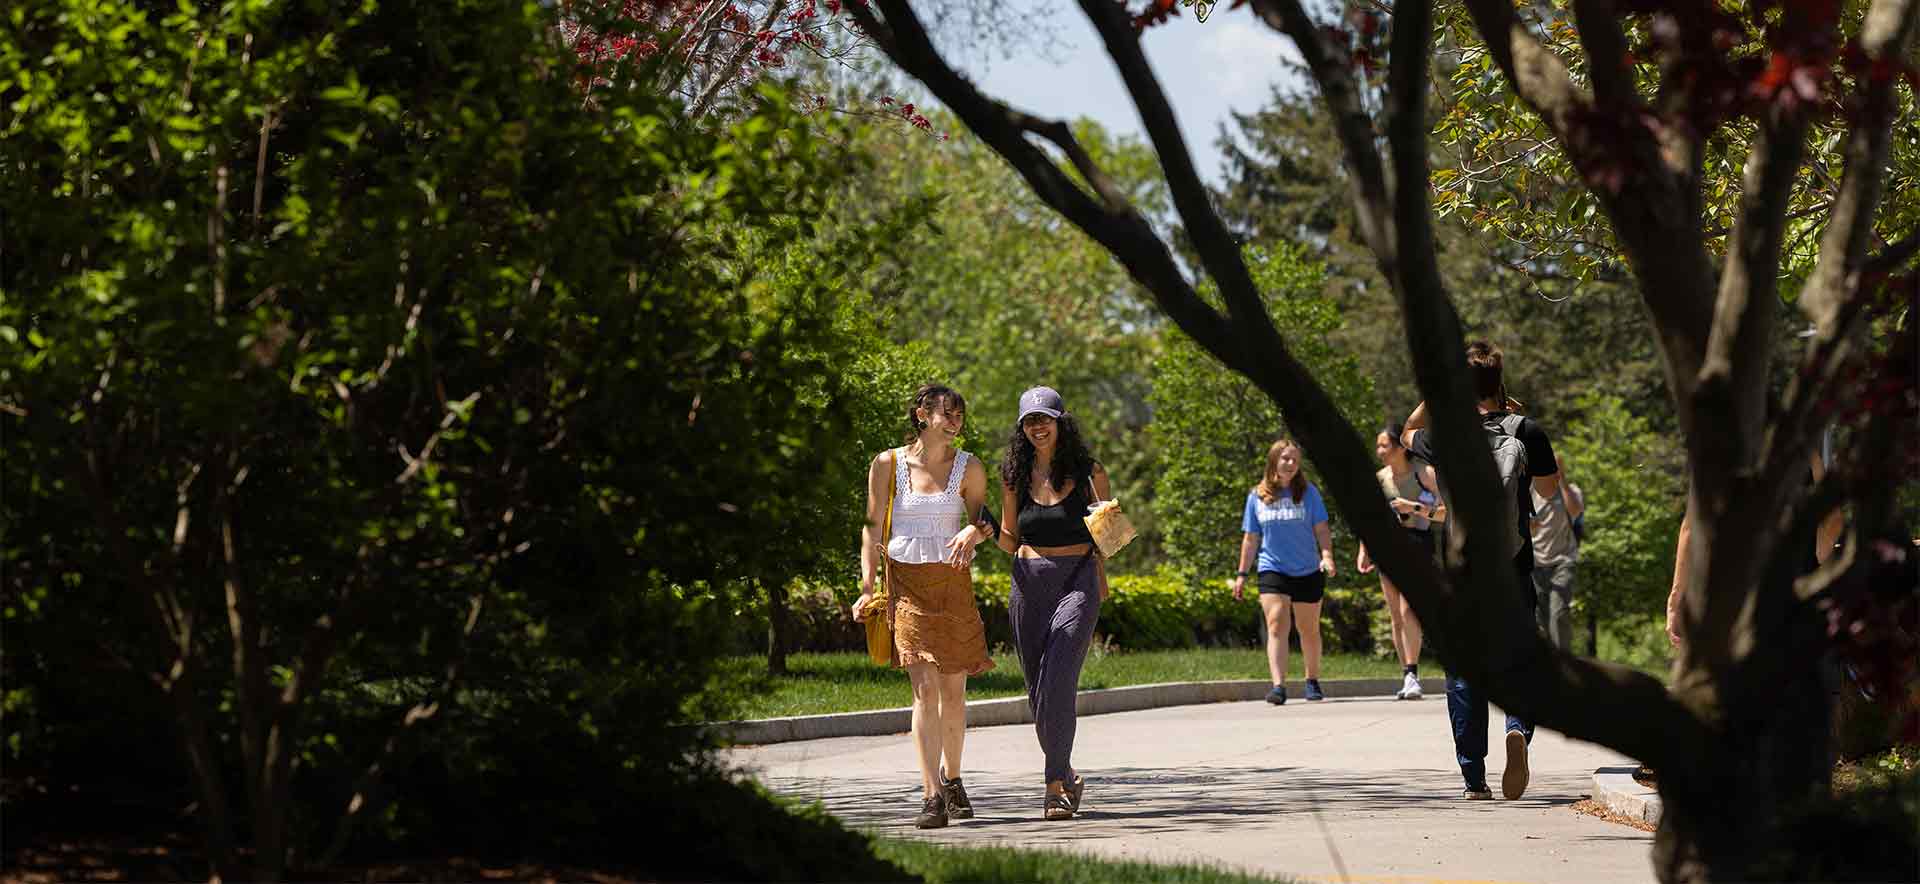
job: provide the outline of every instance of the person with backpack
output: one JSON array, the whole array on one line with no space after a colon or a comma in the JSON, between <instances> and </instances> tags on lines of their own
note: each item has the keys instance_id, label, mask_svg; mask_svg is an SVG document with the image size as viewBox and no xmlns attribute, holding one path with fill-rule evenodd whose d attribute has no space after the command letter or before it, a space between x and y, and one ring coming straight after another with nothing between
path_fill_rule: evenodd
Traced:
<instances>
[{"instance_id":1,"label":"person with backpack","mask_svg":"<svg viewBox=\"0 0 1920 884\"><path fill-rule=\"evenodd\" d=\"M1533 493L1550 500L1560 493L1559 467L1549 437L1536 421L1518 413L1521 404L1509 398L1503 381L1503 351L1486 341L1475 341L1468 346L1466 356L1487 441L1492 450L1495 467L1508 496L1512 534L1506 536L1514 575L1529 610L1537 604L1531 578L1534 561L1530 526ZM1486 781L1488 703L1484 694L1455 673L1447 671L1447 700L1457 758L1465 784L1464 799L1483 800L1493 797ZM1510 713L1506 719L1506 760L1501 791L1508 800L1522 796L1530 778L1528 752L1534 726ZM1413 458L1428 464L1435 463L1425 406L1422 402L1407 419L1403 441ZM1446 477L1438 476L1444 503L1446 499Z\"/></svg>"},{"instance_id":2,"label":"person with backpack","mask_svg":"<svg viewBox=\"0 0 1920 884\"><path fill-rule=\"evenodd\" d=\"M1272 687L1266 699L1271 704L1284 705L1288 697L1285 684L1290 630L1297 624L1306 674L1304 697L1311 702L1325 699L1318 679L1321 661L1320 617L1326 582L1335 572L1328 512L1318 489L1307 480L1301 467L1302 449L1290 439L1280 439L1270 447L1262 480L1249 491L1243 508L1242 533L1236 576L1228 583L1236 601L1242 599L1246 580L1258 554L1257 588L1267 630L1266 642Z\"/></svg>"},{"instance_id":3,"label":"person with backpack","mask_svg":"<svg viewBox=\"0 0 1920 884\"><path fill-rule=\"evenodd\" d=\"M1017 419L1000 465L1004 520L997 543L1013 556L1008 606L1013 635L1044 760L1045 792L1042 817L1047 820L1072 819L1080 805L1086 784L1070 764L1077 724L1077 684L1108 588L1103 561L1084 520L1094 502L1112 499L1105 469L1092 456L1073 417L1056 391L1041 385L1021 394Z\"/></svg>"}]
</instances>

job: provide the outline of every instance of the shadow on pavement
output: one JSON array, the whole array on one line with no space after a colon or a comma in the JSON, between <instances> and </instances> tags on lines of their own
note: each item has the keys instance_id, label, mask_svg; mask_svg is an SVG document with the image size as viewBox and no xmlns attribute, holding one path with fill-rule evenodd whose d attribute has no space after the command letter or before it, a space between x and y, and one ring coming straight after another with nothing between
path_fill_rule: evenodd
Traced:
<instances>
[{"instance_id":1,"label":"shadow on pavement","mask_svg":"<svg viewBox=\"0 0 1920 884\"><path fill-rule=\"evenodd\" d=\"M1017 834L1002 828L1024 824L1034 829L1030 834L1062 837L1149 836L1162 831L1188 831L1197 824L1218 832L1263 825L1277 817L1309 818L1316 812L1331 819L1351 815L1405 814L1411 817L1436 812L1497 814L1516 807L1548 808L1571 804L1585 796L1584 784L1573 778L1537 778L1531 794L1515 801L1467 802L1459 797L1462 786L1456 773L1428 769L1323 772L1304 767L1206 768L1183 771L1136 768L1083 769L1088 789L1077 820L1050 822L1040 819L1044 793L1039 777L969 772L965 779L977 817L954 822L953 829L995 829L995 838ZM769 779L766 785L783 793L821 801L828 810L851 824L883 830L910 830L919 808L920 786L914 781L799 777ZM1630 836L1595 835L1600 840Z\"/></svg>"}]
</instances>

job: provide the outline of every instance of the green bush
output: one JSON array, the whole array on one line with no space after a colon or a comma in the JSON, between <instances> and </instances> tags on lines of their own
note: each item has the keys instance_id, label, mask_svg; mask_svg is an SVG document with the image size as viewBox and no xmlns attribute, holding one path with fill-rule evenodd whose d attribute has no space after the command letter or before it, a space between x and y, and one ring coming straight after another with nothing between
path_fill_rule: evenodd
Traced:
<instances>
[{"instance_id":1,"label":"green bush","mask_svg":"<svg viewBox=\"0 0 1920 884\"><path fill-rule=\"evenodd\" d=\"M1097 630L1103 641L1125 650L1174 649L1201 646L1257 646L1264 640L1258 603L1250 589L1245 600L1235 601L1222 580L1201 580L1165 568L1152 574L1110 576L1111 597L1103 603ZM838 583L795 580L789 585L794 651L827 652L864 650L864 630L846 614L857 592ZM1329 651L1377 654L1391 647L1385 610L1376 584L1346 578L1329 588L1322 610L1322 633ZM975 573L975 595L985 624L989 648L1013 644L1008 608L1011 578L1005 573ZM727 647L734 654L758 653L767 627L764 614L758 606L740 611L740 626L731 632Z\"/></svg>"}]
</instances>

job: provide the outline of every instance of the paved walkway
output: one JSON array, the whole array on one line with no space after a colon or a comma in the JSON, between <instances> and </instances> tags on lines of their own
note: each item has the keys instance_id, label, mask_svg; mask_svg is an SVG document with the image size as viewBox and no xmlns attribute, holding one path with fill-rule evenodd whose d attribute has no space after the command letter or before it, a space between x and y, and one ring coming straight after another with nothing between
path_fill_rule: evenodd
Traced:
<instances>
[{"instance_id":1,"label":"paved walkway","mask_svg":"<svg viewBox=\"0 0 1920 884\"><path fill-rule=\"evenodd\" d=\"M733 749L728 757L779 792L818 800L849 824L942 842L1061 847L1130 859L1205 861L1307 880L1385 882L1652 882L1649 834L1575 812L1568 806L1590 793L1594 768L1630 762L1615 752L1542 730L1532 743L1532 784L1522 800L1462 801L1443 697L1414 702L1366 699L1293 702L1279 709L1259 702L1223 703L1084 717L1080 721L1074 764L1089 782L1080 818L1065 822L1041 821L1042 760L1029 724L970 730L962 771L978 816L923 833L910 825L920 799L917 760L907 735L829 739ZM1489 765L1496 791L1503 758L1497 709Z\"/></svg>"}]
</instances>

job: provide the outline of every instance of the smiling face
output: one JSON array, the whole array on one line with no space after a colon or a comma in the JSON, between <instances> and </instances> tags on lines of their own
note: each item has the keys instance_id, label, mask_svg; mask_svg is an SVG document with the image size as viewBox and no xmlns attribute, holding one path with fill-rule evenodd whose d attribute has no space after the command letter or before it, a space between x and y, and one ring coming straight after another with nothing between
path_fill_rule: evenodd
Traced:
<instances>
[{"instance_id":1,"label":"smiling face","mask_svg":"<svg viewBox=\"0 0 1920 884\"><path fill-rule=\"evenodd\" d=\"M1281 485L1289 484L1299 472L1301 452L1297 446L1288 445L1278 451L1273 464L1275 476Z\"/></svg>"},{"instance_id":2,"label":"smiling face","mask_svg":"<svg viewBox=\"0 0 1920 884\"><path fill-rule=\"evenodd\" d=\"M1021 420L1021 427L1029 442L1032 443L1037 453L1050 453L1058 438L1058 423L1056 419L1047 415L1037 413L1028 415Z\"/></svg>"},{"instance_id":3,"label":"smiling face","mask_svg":"<svg viewBox=\"0 0 1920 884\"><path fill-rule=\"evenodd\" d=\"M938 439L951 445L957 438L964 427L965 417L965 409L963 404L957 403L951 398L944 398L934 404L916 409L916 416L924 425L920 435L924 439Z\"/></svg>"}]
</instances>

